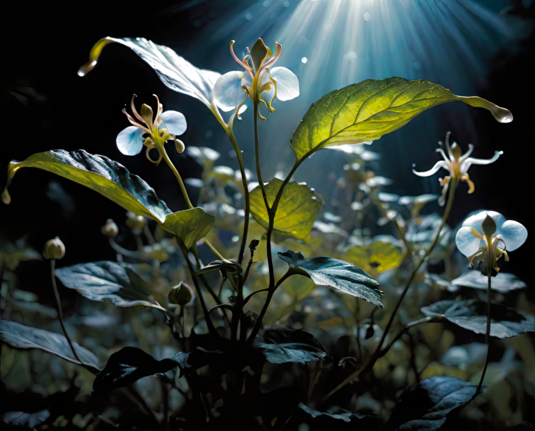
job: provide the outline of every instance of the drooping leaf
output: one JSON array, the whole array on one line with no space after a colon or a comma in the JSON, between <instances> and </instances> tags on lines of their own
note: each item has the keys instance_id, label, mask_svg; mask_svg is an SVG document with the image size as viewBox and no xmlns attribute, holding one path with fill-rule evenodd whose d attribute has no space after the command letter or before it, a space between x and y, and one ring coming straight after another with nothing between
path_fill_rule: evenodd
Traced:
<instances>
[{"instance_id":1,"label":"drooping leaf","mask_svg":"<svg viewBox=\"0 0 535 431\"><path fill-rule=\"evenodd\" d=\"M116 262L108 261L101 261L97 262L83 263L57 269L56 268L55 273L65 287L76 290L86 298L95 301L102 301L107 298L114 306L122 307L130 307L139 305L152 307L156 307L155 303L150 302L151 291L145 282L135 271Z\"/></svg>"},{"instance_id":2,"label":"drooping leaf","mask_svg":"<svg viewBox=\"0 0 535 431\"><path fill-rule=\"evenodd\" d=\"M453 376L434 376L412 386L402 394L390 417L388 429L436 431L443 426L450 414L472 400L478 387Z\"/></svg>"},{"instance_id":3,"label":"drooping leaf","mask_svg":"<svg viewBox=\"0 0 535 431\"><path fill-rule=\"evenodd\" d=\"M180 377L188 374L192 371L196 369L209 364L215 361L219 361L222 358L223 352L218 350L208 350L198 346L196 349L189 353L180 352L176 353L172 358L177 364L180 369Z\"/></svg>"},{"instance_id":4,"label":"drooping leaf","mask_svg":"<svg viewBox=\"0 0 535 431\"><path fill-rule=\"evenodd\" d=\"M308 276L316 285L325 286L330 286L343 292L363 299L381 308L384 306L380 301L383 292L378 288L379 283L363 270L349 263L336 259L328 257L315 257L306 259L300 252L296 253L290 250L284 253L279 252L278 256L290 265L291 270L302 275Z\"/></svg>"},{"instance_id":5,"label":"drooping leaf","mask_svg":"<svg viewBox=\"0 0 535 431\"><path fill-rule=\"evenodd\" d=\"M291 146L298 160L308 156L322 148L329 146L361 143L375 140L405 125L417 115L429 108L452 101L461 101L471 106L484 108L490 111L496 120L503 123L511 122L513 118L509 111L479 97L470 97L456 96L442 86L421 80L410 81L395 77L381 80L367 80L329 93L311 106L292 137Z\"/></svg>"},{"instance_id":6,"label":"drooping leaf","mask_svg":"<svg viewBox=\"0 0 535 431\"><path fill-rule=\"evenodd\" d=\"M5 424L15 426L27 428L32 429L46 421L50 415L49 410L45 409L37 412L31 413L20 411L13 411L7 412L2 415L2 420Z\"/></svg>"},{"instance_id":7,"label":"drooping leaf","mask_svg":"<svg viewBox=\"0 0 535 431\"><path fill-rule=\"evenodd\" d=\"M437 316L442 315L449 321L461 327L479 334L485 334L487 321L487 303L482 301L467 300L456 302L452 300L443 300L426 307L421 308L422 313L428 316ZM490 335L499 338L507 338L514 337L527 332L535 332L535 318L524 314L511 308L498 304L491 304L491 328Z\"/></svg>"},{"instance_id":8,"label":"drooping leaf","mask_svg":"<svg viewBox=\"0 0 535 431\"><path fill-rule=\"evenodd\" d=\"M317 360L327 356L321 344L310 334L301 330L294 330L290 328L279 328L264 331L264 343L255 339L254 347L262 353L270 363L279 364L291 362L304 363Z\"/></svg>"},{"instance_id":9,"label":"drooping leaf","mask_svg":"<svg viewBox=\"0 0 535 431\"><path fill-rule=\"evenodd\" d=\"M329 408L326 412L317 411L308 407L303 403L299 403L298 407L313 418L316 418L320 416L325 416L329 417L333 419L341 420L345 422L351 422L352 419L363 419L367 416L360 414L346 410L337 406L333 406Z\"/></svg>"},{"instance_id":10,"label":"drooping leaf","mask_svg":"<svg viewBox=\"0 0 535 431\"><path fill-rule=\"evenodd\" d=\"M363 270L373 272L373 267L379 273L398 267L401 263L403 259L403 249L400 247L388 242L377 241L369 245L363 246L358 245L348 249L344 255L344 258L363 269Z\"/></svg>"},{"instance_id":11,"label":"drooping leaf","mask_svg":"<svg viewBox=\"0 0 535 431\"><path fill-rule=\"evenodd\" d=\"M74 356L66 338L62 335L44 330L26 326L16 322L4 320L0 320L0 340L13 348L22 349L38 349L54 355L73 363L80 364ZM100 369L100 364L98 358L88 350L73 342L74 347L79 357L84 363L92 366L97 369Z\"/></svg>"},{"instance_id":12,"label":"drooping leaf","mask_svg":"<svg viewBox=\"0 0 535 431\"><path fill-rule=\"evenodd\" d=\"M312 229L315 219L323 204L321 197L316 193L305 185L294 182L290 182L285 187L280 200L274 222L274 231L300 239L306 238ZM254 217L263 227L267 229L269 224L269 218L260 187L259 186L250 192L250 199L251 213ZM271 208L277 195L283 181L274 177L265 187L268 203Z\"/></svg>"},{"instance_id":13,"label":"drooping leaf","mask_svg":"<svg viewBox=\"0 0 535 431\"><path fill-rule=\"evenodd\" d=\"M106 365L96 377L93 386L93 394L96 395L102 394L113 389L126 386L144 377L160 373L164 373L179 365L174 359L169 358L159 361L155 359L150 355L139 349L134 347L126 347L111 355Z\"/></svg>"},{"instance_id":14,"label":"drooping leaf","mask_svg":"<svg viewBox=\"0 0 535 431\"><path fill-rule=\"evenodd\" d=\"M513 274L500 272L496 276L492 278L491 287L494 290L504 293L518 289L522 289L527 287L526 283L525 283ZM456 286L487 290L487 276L483 275L480 271L473 270L466 272L459 277L453 280L452 284Z\"/></svg>"},{"instance_id":15,"label":"drooping leaf","mask_svg":"<svg viewBox=\"0 0 535 431\"><path fill-rule=\"evenodd\" d=\"M176 212L167 216L163 225L164 229L180 238L188 249L192 247L195 243L201 239L209 232L215 221L215 217L207 213L201 208L193 208L191 209Z\"/></svg>"},{"instance_id":16,"label":"drooping leaf","mask_svg":"<svg viewBox=\"0 0 535 431\"><path fill-rule=\"evenodd\" d=\"M216 81L222 75L212 71L199 69L187 61L170 48L152 42L143 38L119 38L105 37L94 44L89 55L89 62L82 66L78 72L79 76L84 76L94 68L104 47L111 43L118 43L128 47L153 68L161 80L168 88L195 98L211 108L212 91Z\"/></svg>"}]
</instances>

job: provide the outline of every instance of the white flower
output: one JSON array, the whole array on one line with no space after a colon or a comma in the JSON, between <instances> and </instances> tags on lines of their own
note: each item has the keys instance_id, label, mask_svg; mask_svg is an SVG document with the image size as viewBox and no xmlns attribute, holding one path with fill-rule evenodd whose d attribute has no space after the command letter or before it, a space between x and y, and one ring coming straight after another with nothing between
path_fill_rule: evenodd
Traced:
<instances>
[{"instance_id":1,"label":"white flower","mask_svg":"<svg viewBox=\"0 0 535 431\"><path fill-rule=\"evenodd\" d=\"M435 150L442 155L443 159L435 164L433 168L428 171L422 172L418 172L413 169L413 173L419 176L424 177L430 176L434 174L442 168L447 169L450 175L438 180L443 188L443 193L438 202L443 205L449 185L451 180L458 181L460 180L465 181L469 184L469 194L473 193L475 189L474 183L470 179L467 172L472 164L483 165L487 165L496 161L503 152L497 150L491 159L486 160L469 157L475 147L470 143L468 152L463 155L460 147L454 142L452 146L449 145L450 132L448 132L445 139L447 156L442 148ZM443 143L439 142L440 146Z\"/></svg>"},{"instance_id":2,"label":"white flower","mask_svg":"<svg viewBox=\"0 0 535 431\"><path fill-rule=\"evenodd\" d=\"M483 211L470 217L464 221L462 226L456 235L456 244L458 248L468 259L473 267L478 266L480 262L490 263L495 270L499 271L496 262L504 255L507 262L509 258L507 252L513 251L517 249L526 241L528 233L526 228L521 224L515 221L506 220L504 216L494 211ZM483 274L488 273L486 264L482 269Z\"/></svg>"},{"instance_id":3,"label":"white flower","mask_svg":"<svg viewBox=\"0 0 535 431\"><path fill-rule=\"evenodd\" d=\"M234 40L230 44L230 49L233 57L243 70L229 72L223 75L216 81L213 92L216 104L224 111L230 111L243 104L247 95L255 103L263 102L270 112L275 112L270 103L276 98L282 101L290 100L299 96L299 82L297 76L287 68L281 67L272 68L280 56L282 49L281 44L275 43L276 51L275 56L259 37L246 57L241 62L233 51Z\"/></svg>"},{"instance_id":4,"label":"white flower","mask_svg":"<svg viewBox=\"0 0 535 431\"><path fill-rule=\"evenodd\" d=\"M128 114L124 108L123 111L132 125L126 128L117 135L116 142L119 150L122 154L131 156L139 154L142 150L144 145L147 147L146 156L151 162L158 164L162 157L160 153L158 160L155 161L150 158L149 153L150 149L155 148L157 149L169 140L173 140L179 153L184 151L184 144L175 137L181 135L186 131L187 127L186 119L182 113L175 111L167 111L163 112L163 106L156 95L158 111L153 119L153 112L149 105L143 104L141 108L141 116L137 111L134 105L135 94L131 102L131 109L137 121Z\"/></svg>"}]
</instances>

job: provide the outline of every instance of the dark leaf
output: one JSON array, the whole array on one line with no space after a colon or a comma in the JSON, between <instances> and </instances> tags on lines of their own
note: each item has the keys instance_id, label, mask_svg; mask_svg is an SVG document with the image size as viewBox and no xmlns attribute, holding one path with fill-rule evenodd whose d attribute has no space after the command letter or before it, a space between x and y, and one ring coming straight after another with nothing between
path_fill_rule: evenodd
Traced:
<instances>
[{"instance_id":1,"label":"dark leaf","mask_svg":"<svg viewBox=\"0 0 535 431\"><path fill-rule=\"evenodd\" d=\"M30 413L19 411L15 411L7 412L2 415L2 420L5 424L10 425L28 428L32 429L46 421L50 414L48 410L45 409L34 413Z\"/></svg>"},{"instance_id":2,"label":"dark leaf","mask_svg":"<svg viewBox=\"0 0 535 431\"><path fill-rule=\"evenodd\" d=\"M180 377L188 374L192 371L213 362L221 359L223 354L221 351L210 351L198 346L194 351L188 353L180 352L177 353L171 358L176 362L180 369Z\"/></svg>"},{"instance_id":3,"label":"dark leaf","mask_svg":"<svg viewBox=\"0 0 535 431\"><path fill-rule=\"evenodd\" d=\"M511 290L522 289L527 287L526 283L525 283L513 274L500 272L496 276L492 278L491 285L492 290L495 290L504 293L511 291ZM474 270L466 272L459 277L453 280L452 284L456 286L473 288L487 290L487 282L488 284L487 276L483 275L480 271Z\"/></svg>"},{"instance_id":4,"label":"dark leaf","mask_svg":"<svg viewBox=\"0 0 535 431\"><path fill-rule=\"evenodd\" d=\"M352 418L359 419L364 419L366 416L343 409L337 406L334 406L328 409L327 412L322 412L312 409L308 407L303 403L299 403L298 407L308 414L313 418L321 416L327 416L334 419L341 420L345 422L351 422Z\"/></svg>"}]
</instances>

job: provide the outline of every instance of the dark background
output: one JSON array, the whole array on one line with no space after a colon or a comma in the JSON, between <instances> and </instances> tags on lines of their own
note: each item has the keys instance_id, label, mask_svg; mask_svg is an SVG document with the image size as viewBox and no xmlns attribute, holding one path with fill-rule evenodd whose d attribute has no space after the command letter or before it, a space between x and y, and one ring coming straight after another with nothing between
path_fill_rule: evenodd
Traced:
<instances>
[{"instance_id":1,"label":"dark background","mask_svg":"<svg viewBox=\"0 0 535 431\"><path fill-rule=\"evenodd\" d=\"M213 63L211 52L199 53L203 46L196 45L203 27L227 11L255 3L251 1L220 1L101 2L11 2L3 7L2 75L3 89L1 98L3 123L0 166L4 170L11 159L22 160L36 152L59 148L67 150L85 149L92 153L103 154L124 164L130 171L143 177L174 210L185 208L170 171L163 165L157 168L142 157L127 157L120 154L115 145L116 134L128 125L121 110L136 92L140 100L147 101L157 92L165 108L188 113L188 130L182 137L185 143L209 146L223 152L231 149L223 133L216 132L208 143L204 137L206 130L217 130L218 126L212 115L197 100L169 91L159 80L154 72L129 49L116 45L106 48L95 71L82 79L75 72L86 61L90 48L101 37L141 36L172 47L182 54L196 52L196 66L225 72L229 69ZM525 225L532 236L535 231L533 193L535 162L533 127L535 119L533 80L535 73L535 41L533 31L528 37L502 49L489 61L486 85L478 88L476 94L511 110L516 119L509 125L500 125L486 112L477 109L474 115L474 126L486 139L484 159L498 149L506 152L499 162L485 167L474 167L469 173L476 183L477 193L471 196L466 195L463 183L458 194L451 222L458 223L472 210L484 208L495 210ZM12 204L0 206L0 235L12 242L27 233L29 243L40 251L45 241L59 235L66 245L67 253L60 266L86 261L112 259L114 255L99 230L106 219L113 218L123 230L124 210L94 192L41 170L25 169L18 173L10 188ZM523 247L511 254L511 262L503 267L533 285L534 241L531 235ZM46 262L27 262L20 265L18 275L23 289L36 290L43 277L48 277ZM190 157L169 152L185 177L200 177L200 167ZM524 8L521 2L503 2L511 4L508 13L533 21L535 14L534 4ZM52 190L59 184L71 199L54 198L50 184L52 180ZM388 159L392 147L385 146L382 153L386 166L393 166L396 160ZM407 151L417 153L418 149L408 140ZM418 182L415 178L404 193L417 194L409 187ZM128 234L117 239L128 247ZM456 134L456 124L447 124L448 129ZM417 128L411 124L411 133L418 134ZM243 147L249 149L250 142L244 142ZM239 126L246 129L251 126L247 123Z\"/></svg>"}]
</instances>

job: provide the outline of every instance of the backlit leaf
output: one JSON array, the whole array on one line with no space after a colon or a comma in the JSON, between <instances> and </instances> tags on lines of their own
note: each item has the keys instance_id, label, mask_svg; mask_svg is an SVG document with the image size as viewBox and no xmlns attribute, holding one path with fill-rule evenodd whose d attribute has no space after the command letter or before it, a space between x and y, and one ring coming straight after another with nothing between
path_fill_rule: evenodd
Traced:
<instances>
[{"instance_id":1,"label":"backlit leaf","mask_svg":"<svg viewBox=\"0 0 535 431\"><path fill-rule=\"evenodd\" d=\"M522 289L527 287L526 283L525 283L513 274L500 272L496 276L492 278L491 289L504 293L518 289ZM480 271L472 270L473 271L468 271L452 281L453 286L466 287L487 290L487 276L483 275Z\"/></svg>"},{"instance_id":2,"label":"backlit leaf","mask_svg":"<svg viewBox=\"0 0 535 431\"><path fill-rule=\"evenodd\" d=\"M369 245L364 246L358 245L348 249L344 255L344 258L366 271L373 272L373 268L379 273L398 267L401 263L403 259L403 248L387 242L377 241Z\"/></svg>"},{"instance_id":3,"label":"backlit leaf","mask_svg":"<svg viewBox=\"0 0 535 431\"><path fill-rule=\"evenodd\" d=\"M163 225L162 225L164 229L180 238L188 249L192 247L195 243L201 239L209 232L215 221L215 217L207 213L201 208L194 208L176 212L167 216Z\"/></svg>"}]
</instances>

